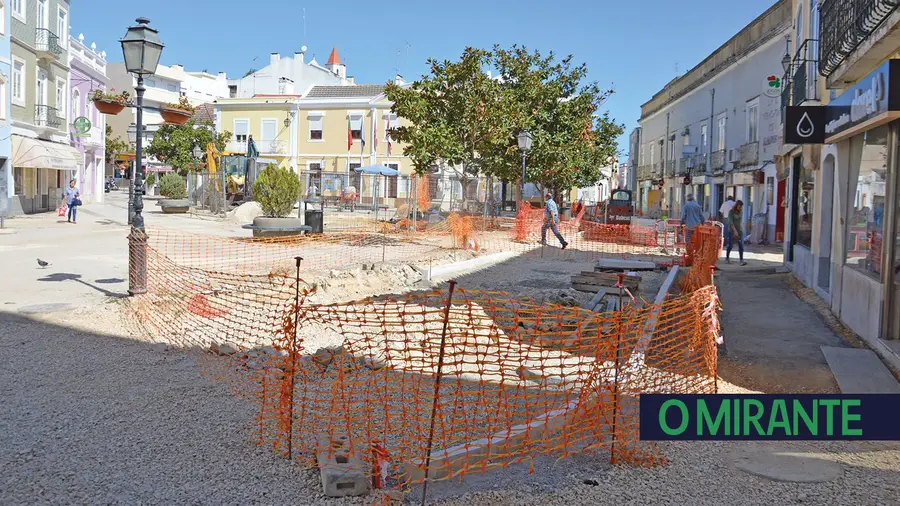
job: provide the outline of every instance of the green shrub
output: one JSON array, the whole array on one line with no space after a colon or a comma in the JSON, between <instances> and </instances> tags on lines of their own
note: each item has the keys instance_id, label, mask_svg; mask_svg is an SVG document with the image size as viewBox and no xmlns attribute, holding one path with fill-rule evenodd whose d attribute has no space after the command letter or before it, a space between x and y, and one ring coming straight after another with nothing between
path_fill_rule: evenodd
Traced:
<instances>
[{"instance_id":1,"label":"green shrub","mask_svg":"<svg viewBox=\"0 0 900 506\"><path fill-rule=\"evenodd\" d=\"M156 176L155 173L150 172L147 175L144 182L146 187L152 186L154 185Z\"/></svg>"},{"instance_id":2,"label":"green shrub","mask_svg":"<svg viewBox=\"0 0 900 506\"><path fill-rule=\"evenodd\" d=\"M259 203L264 214L268 217L286 217L292 212L294 203L298 201L301 195L301 186L298 176L293 170L279 167L271 163L259 174L253 185L253 197Z\"/></svg>"},{"instance_id":3,"label":"green shrub","mask_svg":"<svg viewBox=\"0 0 900 506\"><path fill-rule=\"evenodd\" d=\"M178 173L170 172L160 178L160 191L161 195L169 199L183 199L187 196L185 180Z\"/></svg>"}]
</instances>

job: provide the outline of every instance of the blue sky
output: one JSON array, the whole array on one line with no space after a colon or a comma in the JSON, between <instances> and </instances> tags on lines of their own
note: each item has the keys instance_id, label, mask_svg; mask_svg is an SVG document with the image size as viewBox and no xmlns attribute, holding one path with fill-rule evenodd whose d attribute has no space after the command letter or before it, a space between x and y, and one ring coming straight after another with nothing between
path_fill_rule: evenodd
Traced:
<instances>
[{"instance_id":1,"label":"blue sky","mask_svg":"<svg viewBox=\"0 0 900 506\"><path fill-rule=\"evenodd\" d=\"M427 57L456 59L466 46L489 47L496 43L506 47L516 43L561 55L574 54L576 61L587 63L591 79L617 91L605 105L615 119L626 125L626 135L619 140L623 153L627 152L627 132L637 125L641 105L677 74L690 69L776 1L772 0L688 0L682 3L660 0L571 0L567 2L540 2L524 0L457 0L445 3L433 0L343 1L265 0L146 0L140 3L117 0L72 1L71 23L73 35L84 34L87 43L96 42L99 49L106 49L109 61L122 61L118 40L137 16L149 17L165 44L162 63L184 65L187 70L223 71L239 76L251 68L260 68L268 62L270 53L291 54L305 44L309 55L324 63L333 45L357 83L384 83L398 72L410 81L425 72ZM302 11L306 9L306 37Z\"/></svg>"}]
</instances>

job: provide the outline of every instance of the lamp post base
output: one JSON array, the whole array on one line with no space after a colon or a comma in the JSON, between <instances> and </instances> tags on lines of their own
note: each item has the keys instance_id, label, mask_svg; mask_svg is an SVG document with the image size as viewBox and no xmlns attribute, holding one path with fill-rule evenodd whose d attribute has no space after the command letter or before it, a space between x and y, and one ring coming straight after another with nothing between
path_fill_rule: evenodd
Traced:
<instances>
[{"instance_id":1,"label":"lamp post base","mask_svg":"<svg viewBox=\"0 0 900 506\"><path fill-rule=\"evenodd\" d=\"M129 236L129 286L128 293L133 296L147 293L147 235L145 231L137 228L133 228Z\"/></svg>"}]
</instances>

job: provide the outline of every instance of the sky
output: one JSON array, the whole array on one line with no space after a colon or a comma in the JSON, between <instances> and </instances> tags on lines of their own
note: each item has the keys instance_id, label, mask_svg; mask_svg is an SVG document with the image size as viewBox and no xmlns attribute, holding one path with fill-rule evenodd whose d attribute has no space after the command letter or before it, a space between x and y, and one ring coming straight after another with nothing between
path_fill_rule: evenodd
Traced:
<instances>
[{"instance_id":1,"label":"sky","mask_svg":"<svg viewBox=\"0 0 900 506\"><path fill-rule=\"evenodd\" d=\"M467 46L489 48L496 44L506 47L517 44L562 56L572 54L576 62L587 63L590 79L616 91L604 105L616 121L625 125L626 133L618 140L623 157L628 151L628 133L639 124L640 107L674 77L692 68L770 6L776 0L686 0L678 3L666 0L572 0L565 2L539 2L532 0L458 0L447 2L433 0L345 1L271 0L146 0L138 3L115 0L92 0L71 2L71 33L107 52L109 63L123 60L118 41L137 17L148 17L165 44L161 64L180 64L190 71L226 72L235 78L266 65L272 52L291 55L306 44L308 57L325 63L333 46L357 83L384 83L399 73L409 82L427 71L426 59L457 59Z\"/></svg>"}]
</instances>

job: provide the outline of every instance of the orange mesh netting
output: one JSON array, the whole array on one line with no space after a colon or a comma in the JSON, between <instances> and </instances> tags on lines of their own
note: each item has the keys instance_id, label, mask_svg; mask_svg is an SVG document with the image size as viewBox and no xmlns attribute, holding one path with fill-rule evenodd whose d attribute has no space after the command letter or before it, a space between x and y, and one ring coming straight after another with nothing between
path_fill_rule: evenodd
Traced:
<instances>
[{"instance_id":1,"label":"orange mesh netting","mask_svg":"<svg viewBox=\"0 0 900 506\"><path fill-rule=\"evenodd\" d=\"M317 302L326 285L312 281L321 269L372 263L386 266L447 249L454 238L432 233L390 235L358 232L293 238L255 239L203 236L154 230L147 232L148 293L132 298L132 313L144 333L155 339L198 351L204 371L258 404L258 440L276 450L311 462L335 454L334 447L343 441L352 460L387 479L385 487L405 487L422 481L430 454L429 476L436 479L453 478L547 455L562 457L580 452L609 451L613 461L649 465L661 461L656 446L638 441L638 395L642 393L715 393L718 296L714 287L692 269L702 264L713 265L722 240L702 226L694 236L699 242L684 294L673 294L658 304L620 304L620 311L606 313L517 299L502 292L472 291L457 286L397 296L375 296L351 302ZM474 234L472 221L460 216L451 219L443 235Z\"/></svg>"}]
</instances>

